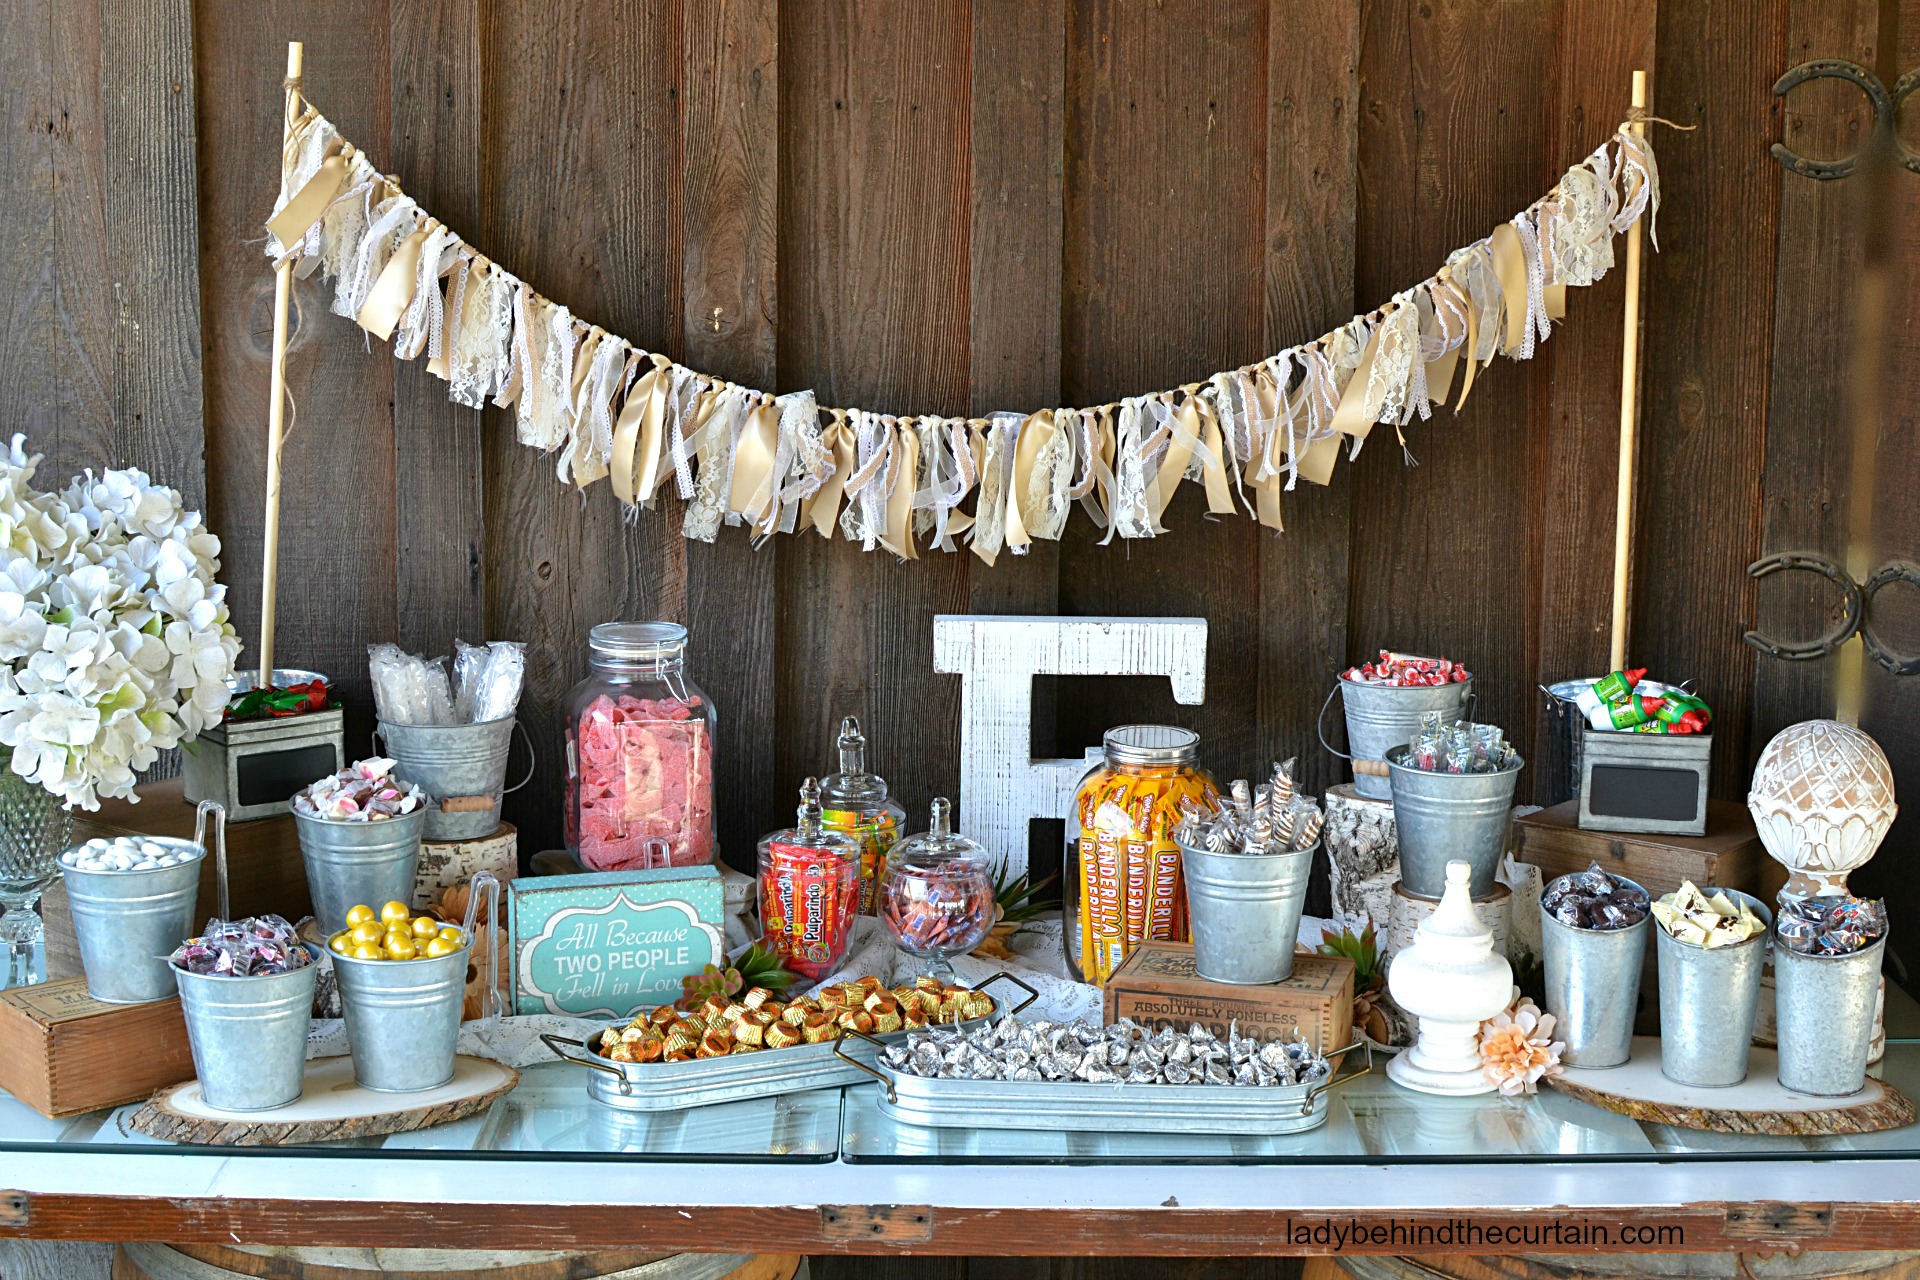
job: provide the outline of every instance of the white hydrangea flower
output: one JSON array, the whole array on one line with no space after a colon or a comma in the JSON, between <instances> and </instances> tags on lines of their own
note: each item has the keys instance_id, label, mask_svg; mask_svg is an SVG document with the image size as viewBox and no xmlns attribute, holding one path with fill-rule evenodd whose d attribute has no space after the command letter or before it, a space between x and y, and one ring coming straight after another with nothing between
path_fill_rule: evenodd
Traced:
<instances>
[{"instance_id":1,"label":"white hydrangea flower","mask_svg":"<svg viewBox=\"0 0 1920 1280\"><path fill-rule=\"evenodd\" d=\"M197 512L185 511L180 495L135 469L86 472L59 494L41 493L31 485L41 457L26 455L23 436L16 434L0 460L0 747L11 749L10 769L75 805L95 809L100 799L131 795L138 771L153 765L159 754L222 720L240 647L217 579L220 545Z\"/></svg>"}]
</instances>

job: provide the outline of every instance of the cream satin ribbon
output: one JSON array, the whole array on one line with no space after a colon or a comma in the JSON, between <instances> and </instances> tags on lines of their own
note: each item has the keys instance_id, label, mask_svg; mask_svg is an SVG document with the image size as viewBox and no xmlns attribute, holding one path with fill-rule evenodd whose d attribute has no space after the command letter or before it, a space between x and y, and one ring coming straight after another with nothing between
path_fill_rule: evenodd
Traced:
<instances>
[{"instance_id":1,"label":"cream satin ribbon","mask_svg":"<svg viewBox=\"0 0 1920 1280\"><path fill-rule=\"evenodd\" d=\"M665 407L673 365L665 355L644 353L652 365L628 392L615 426L611 463L612 486L620 501L629 506L650 503L659 480Z\"/></svg>"},{"instance_id":2,"label":"cream satin ribbon","mask_svg":"<svg viewBox=\"0 0 1920 1280\"><path fill-rule=\"evenodd\" d=\"M919 435L910 424L916 420L908 418L887 429L894 434L893 447L892 484L887 497L885 531L879 535L880 544L905 559L918 559L912 527L913 498L918 484L917 471L921 445Z\"/></svg>"},{"instance_id":3,"label":"cream satin ribbon","mask_svg":"<svg viewBox=\"0 0 1920 1280\"><path fill-rule=\"evenodd\" d=\"M774 474L778 446L779 414L771 398L762 394L748 413L735 451L729 498L729 513L741 515L757 528L773 506L776 478Z\"/></svg>"},{"instance_id":4,"label":"cream satin ribbon","mask_svg":"<svg viewBox=\"0 0 1920 1280\"><path fill-rule=\"evenodd\" d=\"M1530 322L1528 298L1528 273L1525 254L1518 232L1510 222L1504 222L1495 228L1490 237L1490 246L1495 271L1501 288L1504 322L1500 350L1508 355L1522 348Z\"/></svg>"},{"instance_id":5,"label":"cream satin ribbon","mask_svg":"<svg viewBox=\"0 0 1920 1280\"><path fill-rule=\"evenodd\" d=\"M386 264L356 317L356 323L384 341L389 339L411 301L418 283L419 263L423 246L433 230L442 225L430 216L400 243Z\"/></svg>"},{"instance_id":6,"label":"cream satin ribbon","mask_svg":"<svg viewBox=\"0 0 1920 1280\"><path fill-rule=\"evenodd\" d=\"M803 501L799 519L801 526L811 522L821 537L831 538L838 518L840 503L847 484L853 475L857 460L857 439L848 423L846 410L835 408L830 410L832 421L822 432L822 446L830 451L834 465L833 472L811 496Z\"/></svg>"},{"instance_id":7,"label":"cream satin ribbon","mask_svg":"<svg viewBox=\"0 0 1920 1280\"><path fill-rule=\"evenodd\" d=\"M1426 379L1430 397L1444 406L1450 395L1462 348L1471 342L1471 303L1453 283L1451 269L1443 266L1427 291L1428 303L1443 342L1449 343L1438 357L1426 363ZM1459 341L1453 341L1454 332L1448 316L1455 316L1455 323L1465 316L1464 337Z\"/></svg>"},{"instance_id":8,"label":"cream satin ribbon","mask_svg":"<svg viewBox=\"0 0 1920 1280\"><path fill-rule=\"evenodd\" d=\"M1251 380L1253 399L1251 408L1257 419L1274 423L1262 440L1256 432L1254 455L1250 460L1251 480L1255 490L1255 513L1260 525L1277 530L1283 529L1280 511L1283 476L1279 455L1283 448L1283 430L1286 424L1280 410L1280 396L1272 369L1263 363L1254 372Z\"/></svg>"},{"instance_id":9,"label":"cream satin ribbon","mask_svg":"<svg viewBox=\"0 0 1920 1280\"><path fill-rule=\"evenodd\" d=\"M593 430L593 400L599 388L593 375L596 358L603 345L610 340L616 344L620 341L596 325L589 328L586 337L575 352L572 379L567 402L570 421L566 447L556 468L562 483L570 481L579 489L584 489L609 473L608 462L600 457L594 447Z\"/></svg>"},{"instance_id":10,"label":"cream satin ribbon","mask_svg":"<svg viewBox=\"0 0 1920 1280\"><path fill-rule=\"evenodd\" d=\"M1371 431L1381 406L1378 398L1370 398L1368 388L1372 368L1386 327L1386 316L1398 305L1389 303L1376 317L1359 362L1342 393L1331 424L1334 432L1351 436L1362 443Z\"/></svg>"},{"instance_id":11,"label":"cream satin ribbon","mask_svg":"<svg viewBox=\"0 0 1920 1280\"><path fill-rule=\"evenodd\" d=\"M1005 544L1011 548L1025 548L1032 540L1022 507L1030 495L1032 474L1038 456L1052 440L1058 428L1052 410L1041 410L1025 418L1017 432L1011 484L1005 507Z\"/></svg>"},{"instance_id":12,"label":"cream satin ribbon","mask_svg":"<svg viewBox=\"0 0 1920 1280\"><path fill-rule=\"evenodd\" d=\"M347 177L355 150L351 144L337 138L328 145L327 153L318 170L267 222L266 227L283 248L289 248L302 240L331 204Z\"/></svg>"},{"instance_id":13,"label":"cream satin ribbon","mask_svg":"<svg viewBox=\"0 0 1920 1280\"><path fill-rule=\"evenodd\" d=\"M1087 429L1090 436L1085 476L1070 495L1080 501L1083 511L1103 530L1110 526L1115 478L1113 468L1116 443L1113 416L1115 407L1111 404L1082 411L1083 416L1091 416L1092 420Z\"/></svg>"},{"instance_id":14,"label":"cream satin ribbon","mask_svg":"<svg viewBox=\"0 0 1920 1280\"><path fill-rule=\"evenodd\" d=\"M1232 490L1239 484L1238 464L1232 448L1213 408L1199 393L1199 384L1192 384L1192 389L1183 388L1186 397L1176 413L1183 428L1195 434L1202 445L1203 484L1207 495L1209 513L1217 515L1231 515L1237 512Z\"/></svg>"}]
</instances>

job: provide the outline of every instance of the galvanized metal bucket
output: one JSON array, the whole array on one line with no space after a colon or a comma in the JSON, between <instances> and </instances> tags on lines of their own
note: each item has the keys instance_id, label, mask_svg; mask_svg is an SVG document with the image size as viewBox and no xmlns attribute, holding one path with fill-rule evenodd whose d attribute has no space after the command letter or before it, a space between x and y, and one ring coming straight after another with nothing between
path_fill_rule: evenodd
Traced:
<instances>
[{"instance_id":1,"label":"galvanized metal bucket","mask_svg":"<svg viewBox=\"0 0 1920 1280\"><path fill-rule=\"evenodd\" d=\"M190 852L190 859L171 866L139 871L89 871L63 865L62 871L90 997L107 1004L136 1004L168 999L176 990L168 957L194 930L207 816L216 814L217 878L219 913L223 919L227 911L227 883L223 808L215 801L202 801L198 808L194 838L145 837L171 851Z\"/></svg>"},{"instance_id":2,"label":"galvanized metal bucket","mask_svg":"<svg viewBox=\"0 0 1920 1280\"><path fill-rule=\"evenodd\" d=\"M430 797L422 837L431 841L454 841L486 838L499 828L502 796L527 784L535 770L530 739L528 773L510 788L504 784L517 719L511 716L498 720L470 724L408 725L380 721L375 732L376 748L395 759L395 776L401 781L417 785Z\"/></svg>"},{"instance_id":3,"label":"galvanized metal bucket","mask_svg":"<svg viewBox=\"0 0 1920 1280\"><path fill-rule=\"evenodd\" d=\"M1477 902L1496 891L1496 872L1506 848L1516 782L1524 761L1516 755L1509 765L1498 772L1457 774L1417 770L1406 763L1411 750L1404 744L1387 752L1403 886L1407 893L1432 900L1440 899L1446 887L1446 866L1449 861L1466 861L1471 869L1470 895Z\"/></svg>"},{"instance_id":4,"label":"galvanized metal bucket","mask_svg":"<svg viewBox=\"0 0 1920 1280\"><path fill-rule=\"evenodd\" d=\"M468 945L448 956L409 960L363 960L336 953L333 957L356 1083L367 1089L384 1092L409 1092L435 1088L452 1080L477 909L483 892L489 899L487 920L498 921L499 883L490 873L482 872L473 876L463 929ZM498 1016L502 1002L498 979L499 965L493 965L495 977L490 1018Z\"/></svg>"},{"instance_id":5,"label":"galvanized metal bucket","mask_svg":"<svg viewBox=\"0 0 1920 1280\"><path fill-rule=\"evenodd\" d=\"M1207 980L1240 985L1277 983L1290 977L1311 867L1319 842L1305 850L1272 855L1217 853L1180 843L1198 976Z\"/></svg>"},{"instance_id":6,"label":"galvanized metal bucket","mask_svg":"<svg viewBox=\"0 0 1920 1280\"><path fill-rule=\"evenodd\" d=\"M1656 934L1660 1013L1662 1073L1678 1083L1702 1087L1731 1087L1745 1080L1768 938L1765 930L1737 945L1711 949L1678 940L1662 928ZM1771 925L1772 914L1760 900L1741 891L1707 887L1704 894L1724 893L1737 903L1744 901L1762 920Z\"/></svg>"},{"instance_id":7,"label":"galvanized metal bucket","mask_svg":"<svg viewBox=\"0 0 1920 1280\"><path fill-rule=\"evenodd\" d=\"M424 808L397 818L374 821L338 821L304 815L296 809L294 815L316 921L327 937L346 927L346 912L361 903L377 909L386 901L412 902L425 812Z\"/></svg>"},{"instance_id":8,"label":"galvanized metal bucket","mask_svg":"<svg viewBox=\"0 0 1920 1280\"><path fill-rule=\"evenodd\" d=\"M1562 1060L1568 1066L1603 1068L1625 1065L1630 1056L1650 915L1626 928L1614 930L1584 929L1566 925L1541 908L1546 1012L1556 1017L1555 1038L1566 1044ZM1619 883L1642 888L1621 876L1612 877Z\"/></svg>"},{"instance_id":9,"label":"galvanized metal bucket","mask_svg":"<svg viewBox=\"0 0 1920 1280\"><path fill-rule=\"evenodd\" d=\"M1437 686L1401 687L1352 682L1342 675L1328 693L1316 725L1321 744L1329 753L1354 761L1383 761L1391 748L1409 746L1427 714L1438 711L1446 723L1469 718L1472 680ZM1337 750L1326 740L1324 718L1336 692L1343 698L1350 753ZM1355 769L1353 786L1359 795L1383 801L1391 797L1387 778Z\"/></svg>"},{"instance_id":10,"label":"galvanized metal bucket","mask_svg":"<svg viewBox=\"0 0 1920 1280\"><path fill-rule=\"evenodd\" d=\"M1820 1096L1846 1096L1863 1089L1886 940L1884 936L1866 949L1846 956L1803 955L1774 941L1773 960L1775 977L1779 1084L1795 1092Z\"/></svg>"},{"instance_id":11,"label":"galvanized metal bucket","mask_svg":"<svg viewBox=\"0 0 1920 1280\"><path fill-rule=\"evenodd\" d=\"M307 1041L319 965L317 948L304 943L314 963L282 974L238 977L196 974L173 967L202 1098L208 1106L224 1111L249 1112L277 1109L297 1101L302 1095Z\"/></svg>"}]
</instances>

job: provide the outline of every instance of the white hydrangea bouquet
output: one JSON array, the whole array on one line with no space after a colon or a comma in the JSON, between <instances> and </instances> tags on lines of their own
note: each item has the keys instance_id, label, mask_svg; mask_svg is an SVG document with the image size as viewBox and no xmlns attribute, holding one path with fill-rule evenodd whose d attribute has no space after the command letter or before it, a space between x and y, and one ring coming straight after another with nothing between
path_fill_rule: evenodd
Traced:
<instances>
[{"instance_id":1,"label":"white hydrangea bouquet","mask_svg":"<svg viewBox=\"0 0 1920 1280\"><path fill-rule=\"evenodd\" d=\"M88 471L56 495L31 487L41 455L26 456L20 434L0 461L0 746L11 750L11 770L73 806L96 810L102 798L132 796L137 772L154 764L160 751L190 740L223 718L240 643L229 619L224 587L216 581L220 543L176 490L155 484L139 469Z\"/></svg>"}]
</instances>

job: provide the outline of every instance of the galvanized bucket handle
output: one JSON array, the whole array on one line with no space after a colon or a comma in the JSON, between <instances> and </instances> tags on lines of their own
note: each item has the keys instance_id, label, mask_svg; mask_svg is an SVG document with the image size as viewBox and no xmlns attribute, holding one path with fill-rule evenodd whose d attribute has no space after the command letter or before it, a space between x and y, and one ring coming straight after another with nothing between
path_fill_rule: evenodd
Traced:
<instances>
[{"instance_id":1,"label":"galvanized bucket handle","mask_svg":"<svg viewBox=\"0 0 1920 1280\"><path fill-rule=\"evenodd\" d=\"M1316 1101L1322 1096L1371 1072L1372 1066L1371 1054L1372 1042L1362 1034L1346 1047L1325 1055L1329 1065L1356 1048L1364 1049L1365 1064L1361 1069L1342 1076L1331 1077L1327 1082L1309 1090L1303 1101L1302 1116L1314 1115Z\"/></svg>"},{"instance_id":2,"label":"galvanized bucket handle","mask_svg":"<svg viewBox=\"0 0 1920 1280\"><path fill-rule=\"evenodd\" d=\"M842 1061L877 1080L882 1085L888 1102L897 1104L897 1094L891 1079L876 1068L846 1054L842 1049L848 1037L856 1037L875 1046L877 1052L889 1047L875 1036L850 1028L845 1028L842 1035L833 1042L833 1051Z\"/></svg>"},{"instance_id":3,"label":"galvanized bucket handle","mask_svg":"<svg viewBox=\"0 0 1920 1280\"><path fill-rule=\"evenodd\" d=\"M1336 677L1335 683L1328 693L1316 721L1316 731L1320 743L1325 750L1339 758L1351 760L1351 755L1334 747L1329 743L1324 731L1324 719L1334 697L1341 690L1341 677Z\"/></svg>"},{"instance_id":4,"label":"galvanized bucket handle","mask_svg":"<svg viewBox=\"0 0 1920 1280\"><path fill-rule=\"evenodd\" d=\"M600 1058L598 1054L589 1049L584 1057L571 1054L564 1046L587 1049L584 1042L542 1032L539 1037L549 1050L562 1060L613 1075L618 1081L619 1092L624 1096L631 1096L631 1083L626 1074L613 1064Z\"/></svg>"},{"instance_id":5,"label":"galvanized bucket handle","mask_svg":"<svg viewBox=\"0 0 1920 1280\"><path fill-rule=\"evenodd\" d=\"M210 813L214 815L213 819L218 918L224 921L230 918L229 882L227 848L225 835L226 809L218 801L207 799L199 802L196 810L193 842L204 850L207 819Z\"/></svg>"},{"instance_id":6,"label":"galvanized bucket handle","mask_svg":"<svg viewBox=\"0 0 1920 1280\"><path fill-rule=\"evenodd\" d=\"M499 911L500 883L490 871L480 870L470 878L468 896L462 927L471 947L478 942L475 926L481 894L486 893L488 900L487 921L491 936L488 952L488 963L491 970L487 984L490 999L483 1019L490 1030L502 1015L504 1006L504 994L500 978L500 964L504 930Z\"/></svg>"},{"instance_id":7,"label":"galvanized bucket handle","mask_svg":"<svg viewBox=\"0 0 1920 1280\"><path fill-rule=\"evenodd\" d=\"M526 773L518 782L503 788L502 794L509 794L525 787L532 779L537 769L537 755L529 733L522 722L516 716L511 732L518 735L526 744L528 755L528 765ZM376 756L382 757L386 756L386 746L381 728L377 724L370 734L370 747Z\"/></svg>"},{"instance_id":8,"label":"galvanized bucket handle","mask_svg":"<svg viewBox=\"0 0 1920 1280\"><path fill-rule=\"evenodd\" d=\"M518 782L504 788L503 795L514 792L524 787L532 780L537 768L537 757L531 737L524 724L516 718L513 729L525 743L528 751L528 764L526 773Z\"/></svg>"},{"instance_id":9,"label":"galvanized bucket handle","mask_svg":"<svg viewBox=\"0 0 1920 1280\"><path fill-rule=\"evenodd\" d=\"M1324 730L1324 719L1334 697L1341 690L1344 678L1336 677L1335 683L1328 693L1316 721L1316 730L1319 741L1323 748L1331 754L1343 759L1353 760L1351 755L1334 747L1329 743ZM1478 689L1469 689L1466 716L1469 721L1473 719L1477 705Z\"/></svg>"}]
</instances>

